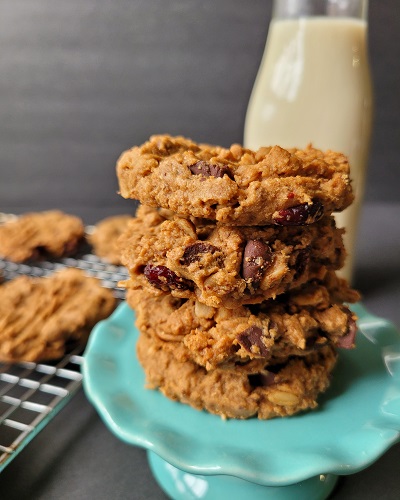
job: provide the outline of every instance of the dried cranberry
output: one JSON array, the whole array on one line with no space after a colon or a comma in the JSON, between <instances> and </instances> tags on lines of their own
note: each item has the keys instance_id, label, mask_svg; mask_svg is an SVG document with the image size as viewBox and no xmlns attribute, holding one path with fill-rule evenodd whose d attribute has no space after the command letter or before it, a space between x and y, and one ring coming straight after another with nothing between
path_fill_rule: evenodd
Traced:
<instances>
[{"instance_id":1,"label":"dried cranberry","mask_svg":"<svg viewBox=\"0 0 400 500\"><path fill-rule=\"evenodd\" d=\"M144 274L150 284L164 291L177 290L187 290L193 288L193 283L190 281L179 276L175 273L165 266L159 265L153 265L147 264L144 269Z\"/></svg>"},{"instance_id":2,"label":"dried cranberry","mask_svg":"<svg viewBox=\"0 0 400 500\"><path fill-rule=\"evenodd\" d=\"M352 316L349 312L348 319L348 327L347 332L344 336L339 338L337 343L337 347L345 349L350 349L354 348L355 344L355 340L357 331L357 326L356 322Z\"/></svg>"},{"instance_id":3,"label":"dried cranberry","mask_svg":"<svg viewBox=\"0 0 400 500\"><path fill-rule=\"evenodd\" d=\"M312 204L306 203L301 204L281 210L279 212L278 216L274 218L275 224L284 226L297 225L303 225L312 223L320 219L323 215L323 206L321 202L315 200Z\"/></svg>"}]
</instances>

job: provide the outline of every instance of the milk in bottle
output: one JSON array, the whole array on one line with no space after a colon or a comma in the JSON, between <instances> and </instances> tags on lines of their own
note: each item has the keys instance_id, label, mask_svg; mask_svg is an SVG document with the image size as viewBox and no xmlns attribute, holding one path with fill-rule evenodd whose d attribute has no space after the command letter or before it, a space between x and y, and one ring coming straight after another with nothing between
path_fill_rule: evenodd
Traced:
<instances>
[{"instance_id":1,"label":"milk in bottle","mask_svg":"<svg viewBox=\"0 0 400 500\"><path fill-rule=\"evenodd\" d=\"M371 130L372 96L370 72L367 54L367 23L365 19L345 16L308 15L292 18L273 18L270 25L265 51L249 103L245 122L244 145L254 150L261 146L274 145L303 148L311 142L314 147L324 150L330 149L347 154L350 163L352 184L356 199L352 206L336 216L338 227L346 227L345 242L348 255L342 274L351 281L358 218L365 182L365 174ZM311 3L298 1L291 4ZM283 0L276 0L282 6ZM327 4L335 3L327 0Z\"/></svg>"}]
</instances>

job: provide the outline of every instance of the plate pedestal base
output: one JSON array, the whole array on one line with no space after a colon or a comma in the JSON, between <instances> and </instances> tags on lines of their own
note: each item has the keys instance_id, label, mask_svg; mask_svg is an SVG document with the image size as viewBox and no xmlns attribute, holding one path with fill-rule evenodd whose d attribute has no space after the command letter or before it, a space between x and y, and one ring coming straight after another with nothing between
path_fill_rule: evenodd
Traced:
<instances>
[{"instance_id":1,"label":"plate pedestal base","mask_svg":"<svg viewBox=\"0 0 400 500\"><path fill-rule=\"evenodd\" d=\"M325 500L332 491L337 481L338 476L331 474L313 477L298 483L286 486L264 486L231 476L221 475L201 475L184 472L170 464L152 451L148 451L148 461L154 476L163 490L174 500L194 500L198 499L211 500L218 500L222 498L228 498L232 500L242 500L247 498L253 500L266 500L270 499L277 500Z\"/></svg>"}]
</instances>

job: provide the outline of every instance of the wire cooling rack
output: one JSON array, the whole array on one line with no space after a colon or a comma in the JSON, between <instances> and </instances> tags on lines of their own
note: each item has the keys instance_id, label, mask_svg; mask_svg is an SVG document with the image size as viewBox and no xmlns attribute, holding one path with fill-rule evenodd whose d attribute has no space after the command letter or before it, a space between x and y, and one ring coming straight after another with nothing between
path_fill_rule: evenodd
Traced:
<instances>
[{"instance_id":1,"label":"wire cooling rack","mask_svg":"<svg viewBox=\"0 0 400 500\"><path fill-rule=\"evenodd\" d=\"M37 363L27 362L15 364L0 363L0 473L34 437L68 402L80 388L82 384L82 375L80 371L83 347L75 347L72 351L68 352L63 359L53 363ZM83 270L87 275L100 279L104 287L112 289L117 299L124 299L124 290L117 286L118 282L127 278L128 274L124 267L106 263L96 256L90 253L90 247L84 246L74 258L66 258L55 261L46 261L23 264L18 264L5 260L0 259L0 272L7 281L21 275L37 277L46 276L62 268L71 267ZM0 214L0 224L14 217L9 215ZM88 233L92 232L92 227L86 227Z\"/></svg>"}]
</instances>

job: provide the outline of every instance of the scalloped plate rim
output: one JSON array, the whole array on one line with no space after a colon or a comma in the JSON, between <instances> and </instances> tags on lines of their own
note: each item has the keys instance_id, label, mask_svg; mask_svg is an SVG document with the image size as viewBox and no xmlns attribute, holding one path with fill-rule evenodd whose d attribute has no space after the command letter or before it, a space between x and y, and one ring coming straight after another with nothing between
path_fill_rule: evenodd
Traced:
<instances>
[{"instance_id":1,"label":"scalloped plate rim","mask_svg":"<svg viewBox=\"0 0 400 500\"><path fill-rule=\"evenodd\" d=\"M293 484L320 474L332 474L345 475L357 472L367 467L381 456L395 443L400 440L400 415L395 414L396 426L389 422L378 429L378 434L380 430L386 437L382 436L379 444L370 455L357 455L352 457L352 463L348 463L348 455L339 448L346 456L347 461L336 459L325 450L316 451L311 455L308 451L291 451L298 463L297 468L270 473L267 469L253 471L247 467L225 459L218 464L202 456L207 450L200 450L201 460L198 451L194 451L193 459L183 458L170 442L167 447L163 437L142 425L136 429L137 422L132 419L132 424L121 421L120 415L114 413L115 407L107 402L107 394L96 386L95 374L96 362L114 360L116 353L102 351L106 337L114 327L121 330L132 329L137 336L137 331L133 324L134 313L124 301L109 318L98 323L91 333L85 353L82 367L83 373L83 386L87 396L109 429L123 441L155 452L162 458L179 469L195 474L209 475L220 474L234 476L257 483L272 486ZM185 405L168 400L157 391L149 391L142 386L134 386L134 395L145 393L147 398L156 398L173 408L172 412L192 412L191 418L195 420L206 418L221 422L220 417L196 410ZM378 324L382 327L396 329L391 322L369 313L361 303L350 307L360 316L359 330L368 329L369 324ZM261 422L265 425L276 420L285 421L289 426L296 425L297 418L304 418L317 412L307 412L300 415L284 419L275 419L267 422L254 419L235 421L245 426L252 422L259 426ZM133 348L137 340L130 333L132 344ZM400 349L400 337L396 338L396 346ZM133 363L138 364L136 356L132 356ZM168 423L163 422L168 435ZM129 399L133 393L129 390ZM132 323L127 323L128 316ZM186 446L190 448L189 440ZM311 462L306 460L311 456ZM389 381L394 379L390 376Z\"/></svg>"}]
</instances>

